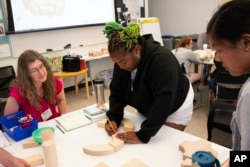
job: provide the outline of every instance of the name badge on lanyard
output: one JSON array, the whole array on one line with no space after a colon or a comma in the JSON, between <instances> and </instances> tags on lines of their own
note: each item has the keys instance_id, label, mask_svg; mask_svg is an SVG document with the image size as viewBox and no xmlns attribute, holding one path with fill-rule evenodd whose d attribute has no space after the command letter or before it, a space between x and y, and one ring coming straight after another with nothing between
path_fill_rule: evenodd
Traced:
<instances>
[{"instance_id":1,"label":"name badge on lanyard","mask_svg":"<svg viewBox=\"0 0 250 167\"><path fill-rule=\"evenodd\" d=\"M52 115L52 112L50 108L49 107L46 111L41 114L41 116L43 120L44 121L48 120Z\"/></svg>"}]
</instances>

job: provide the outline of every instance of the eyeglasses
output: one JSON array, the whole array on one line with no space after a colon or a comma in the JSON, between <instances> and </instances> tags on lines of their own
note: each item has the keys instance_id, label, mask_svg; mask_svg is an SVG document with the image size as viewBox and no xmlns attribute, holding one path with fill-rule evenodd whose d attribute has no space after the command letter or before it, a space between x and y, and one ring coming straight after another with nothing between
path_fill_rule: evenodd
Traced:
<instances>
[{"instance_id":1,"label":"eyeglasses","mask_svg":"<svg viewBox=\"0 0 250 167\"><path fill-rule=\"evenodd\" d=\"M38 72L46 70L45 69L44 63L43 65L42 63L39 67L35 68L33 68L30 72L34 74L34 73L38 73Z\"/></svg>"}]
</instances>

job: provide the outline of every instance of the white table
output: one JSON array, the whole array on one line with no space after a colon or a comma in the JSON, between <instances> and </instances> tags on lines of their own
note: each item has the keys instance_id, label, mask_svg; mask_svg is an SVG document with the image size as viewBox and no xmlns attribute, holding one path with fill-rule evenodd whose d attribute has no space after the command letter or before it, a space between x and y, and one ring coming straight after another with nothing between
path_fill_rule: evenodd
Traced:
<instances>
[{"instance_id":1,"label":"white table","mask_svg":"<svg viewBox=\"0 0 250 167\"><path fill-rule=\"evenodd\" d=\"M101 162L107 163L110 167L116 167L121 166L126 163L135 158L139 159L149 166L166 167L166 166L173 167L177 167L181 165L183 154L179 149L179 144L184 141L196 141L201 139L197 137L174 129L166 126L163 126L156 135L156 136L152 138L148 144L126 144L117 152L103 156L93 156L83 153L83 146L90 144L106 144L111 141L111 137L107 135L104 129L97 127L96 123L93 123L87 126L68 132L64 134L59 130L54 127L57 123L53 120L50 121L39 123L39 127L51 126L55 128L55 129L54 138L56 145L60 167L80 167L84 166L88 167L92 167ZM23 143L30 138L17 142L12 141L12 145L6 148L11 152L19 157L26 157L38 153L42 153L42 146L26 149L21 148ZM212 143L212 148L218 152L218 158L221 163L226 161L229 157L229 149L219 145ZM142 116L128 112L126 112L124 116L134 122L136 129L139 129L141 123L144 119ZM40 165L39 167L44 167L44 165Z\"/></svg>"},{"instance_id":2,"label":"white table","mask_svg":"<svg viewBox=\"0 0 250 167\"><path fill-rule=\"evenodd\" d=\"M80 58L84 60L86 61L86 62L98 59L100 59L104 58L109 57L109 54L101 54L103 55L95 56L91 56L85 55Z\"/></svg>"},{"instance_id":3,"label":"white table","mask_svg":"<svg viewBox=\"0 0 250 167\"><path fill-rule=\"evenodd\" d=\"M207 54L206 50L195 50L194 53L199 53L200 57L201 60L202 58L202 63L204 64L213 65L214 63L214 59L215 51L213 51L211 50L210 54L212 54L208 56L210 56L210 59L206 59Z\"/></svg>"},{"instance_id":4,"label":"white table","mask_svg":"<svg viewBox=\"0 0 250 167\"><path fill-rule=\"evenodd\" d=\"M88 71L88 75L90 79L91 83L92 90L91 92L92 96L95 92L92 78L91 73L91 69L92 71L90 64L89 65L90 61L92 61L101 59L108 58L109 56L109 54L103 54L99 56L93 56L83 55L81 58L81 60L84 60L88 69L89 69Z\"/></svg>"}]
</instances>

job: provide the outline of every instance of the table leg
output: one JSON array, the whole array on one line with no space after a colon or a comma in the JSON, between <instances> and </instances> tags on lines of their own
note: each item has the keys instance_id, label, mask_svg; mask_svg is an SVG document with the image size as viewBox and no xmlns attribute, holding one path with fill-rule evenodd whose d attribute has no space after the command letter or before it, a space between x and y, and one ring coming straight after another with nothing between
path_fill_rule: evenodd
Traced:
<instances>
[{"instance_id":1,"label":"table leg","mask_svg":"<svg viewBox=\"0 0 250 167\"><path fill-rule=\"evenodd\" d=\"M84 73L85 82L86 94L88 100L89 98L89 93L88 80L88 73Z\"/></svg>"},{"instance_id":2,"label":"table leg","mask_svg":"<svg viewBox=\"0 0 250 167\"><path fill-rule=\"evenodd\" d=\"M91 92L92 95L96 94L95 93L94 86L91 74L91 68L89 64L89 61L86 61L86 65L88 68L88 75L90 79L92 91Z\"/></svg>"},{"instance_id":3,"label":"table leg","mask_svg":"<svg viewBox=\"0 0 250 167\"><path fill-rule=\"evenodd\" d=\"M200 65L196 64L194 66L194 71L195 73L199 73L199 66Z\"/></svg>"},{"instance_id":4,"label":"table leg","mask_svg":"<svg viewBox=\"0 0 250 167\"><path fill-rule=\"evenodd\" d=\"M75 91L77 95L78 93L78 87L77 76L74 77L75 83Z\"/></svg>"}]
</instances>

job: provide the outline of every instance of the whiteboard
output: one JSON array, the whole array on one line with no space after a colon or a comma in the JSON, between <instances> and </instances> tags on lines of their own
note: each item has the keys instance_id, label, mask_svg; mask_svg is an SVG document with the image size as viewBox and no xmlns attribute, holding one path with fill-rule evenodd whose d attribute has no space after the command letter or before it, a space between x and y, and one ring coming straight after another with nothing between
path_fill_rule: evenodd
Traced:
<instances>
[{"instance_id":1,"label":"whiteboard","mask_svg":"<svg viewBox=\"0 0 250 167\"><path fill-rule=\"evenodd\" d=\"M161 34L160 26L160 22L158 18L154 17L149 17L147 18L140 18L139 20L141 28L141 33L142 35L147 34L152 34L155 41L156 41L160 42L163 47L162 35Z\"/></svg>"},{"instance_id":2,"label":"whiteboard","mask_svg":"<svg viewBox=\"0 0 250 167\"><path fill-rule=\"evenodd\" d=\"M33 49L41 53L42 53L46 52L46 49L51 49L54 51L64 51L64 46L70 43L72 48L76 48L82 45L84 49L87 45L102 43L107 41L103 33L104 25L101 26L75 28L58 30L48 31L29 33L17 34L9 35L10 40L11 42L13 57L19 57L19 56L24 50L29 49ZM66 51L65 49L65 53L67 53Z\"/></svg>"}]
</instances>

